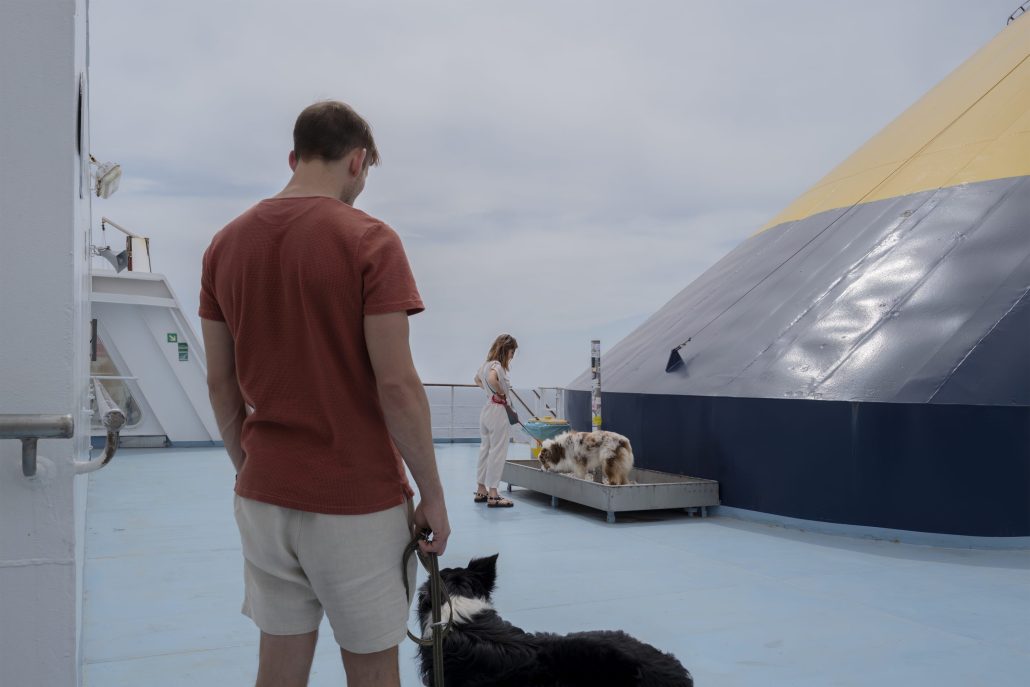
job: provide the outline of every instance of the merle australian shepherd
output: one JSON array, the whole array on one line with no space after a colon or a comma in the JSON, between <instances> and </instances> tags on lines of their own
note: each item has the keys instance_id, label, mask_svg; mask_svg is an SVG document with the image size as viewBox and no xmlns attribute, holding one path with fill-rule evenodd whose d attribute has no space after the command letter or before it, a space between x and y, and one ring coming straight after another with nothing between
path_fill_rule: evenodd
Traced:
<instances>
[{"instance_id":1,"label":"merle australian shepherd","mask_svg":"<svg viewBox=\"0 0 1030 687\"><path fill-rule=\"evenodd\" d=\"M565 432L552 439L543 441L538 458L544 470L559 472L573 472L582 479L600 467L603 483L614 485L623 485L629 483L629 476L633 466L634 458L629 440L625 436L609 431L598 430L590 432Z\"/></svg>"},{"instance_id":2,"label":"merle australian shepherd","mask_svg":"<svg viewBox=\"0 0 1030 687\"><path fill-rule=\"evenodd\" d=\"M450 568L440 571L444 589L451 600L450 608L445 601L442 612L444 622L453 611L453 624L443 643L444 675L447 687L691 687L694 682L689 672L673 655L665 653L620 631L592 631L560 635L549 633L529 633L502 619L492 605L491 596L495 586L497 554L486 558L473 559L466 568ZM424 638L430 638L431 611L427 581L419 591L417 613ZM423 684L432 685L433 664L432 647L420 647L420 666Z\"/></svg>"}]
</instances>

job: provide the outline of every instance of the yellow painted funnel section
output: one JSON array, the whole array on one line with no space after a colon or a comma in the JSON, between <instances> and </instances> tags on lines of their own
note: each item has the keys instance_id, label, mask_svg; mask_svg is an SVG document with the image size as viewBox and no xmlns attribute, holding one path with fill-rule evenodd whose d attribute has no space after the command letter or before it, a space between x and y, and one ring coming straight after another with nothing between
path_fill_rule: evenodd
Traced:
<instances>
[{"instance_id":1,"label":"yellow painted funnel section","mask_svg":"<svg viewBox=\"0 0 1030 687\"><path fill-rule=\"evenodd\" d=\"M762 230L827 211L928 190L980 181L1030 175L1030 17L1024 16L1010 23L1001 33L771 221Z\"/></svg>"}]
</instances>

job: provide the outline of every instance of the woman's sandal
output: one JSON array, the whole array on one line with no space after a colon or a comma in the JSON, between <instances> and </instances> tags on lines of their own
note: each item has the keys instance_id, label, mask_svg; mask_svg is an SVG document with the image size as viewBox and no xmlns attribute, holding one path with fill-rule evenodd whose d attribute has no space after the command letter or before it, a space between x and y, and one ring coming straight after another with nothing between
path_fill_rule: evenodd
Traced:
<instances>
[{"instance_id":1,"label":"woman's sandal","mask_svg":"<svg viewBox=\"0 0 1030 687\"><path fill-rule=\"evenodd\" d=\"M487 503L488 507L493 508L508 508L514 506L514 502L499 495L497 496L488 496Z\"/></svg>"},{"instance_id":2,"label":"woman's sandal","mask_svg":"<svg viewBox=\"0 0 1030 687\"><path fill-rule=\"evenodd\" d=\"M482 503L488 501L488 494L480 492L474 492L474 503Z\"/></svg>"}]
</instances>

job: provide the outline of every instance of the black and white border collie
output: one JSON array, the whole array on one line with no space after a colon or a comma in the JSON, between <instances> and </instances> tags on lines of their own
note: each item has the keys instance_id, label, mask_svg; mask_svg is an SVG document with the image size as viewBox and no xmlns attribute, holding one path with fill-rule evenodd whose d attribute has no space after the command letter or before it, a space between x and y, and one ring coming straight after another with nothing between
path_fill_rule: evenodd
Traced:
<instances>
[{"instance_id":1,"label":"black and white border collie","mask_svg":"<svg viewBox=\"0 0 1030 687\"><path fill-rule=\"evenodd\" d=\"M441 571L442 584L450 598L454 617L451 631L445 637L443 647L445 683L450 687L693 687L691 673L671 654L665 653L620 631L593 631L567 634L529 633L502 619L492 605L491 596L495 586L497 554L471 560L467 568L449 568ZM423 637L430 638L431 609L427 581L419 590L417 611ZM420 668L423 684L432 685L433 663L432 647L420 647ZM443 621L447 620L451 611L445 602L442 611Z\"/></svg>"},{"instance_id":2,"label":"black and white border collie","mask_svg":"<svg viewBox=\"0 0 1030 687\"><path fill-rule=\"evenodd\" d=\"M559 472L573 472L582 479L600 467L603 483L614 485L628 484L630 472L633 467L634 458L629 440L625 436L609 431L598 430L590 432L565 432L552 439L543 441L538 458L544 470Z\"/></svg>"}]
</instances>

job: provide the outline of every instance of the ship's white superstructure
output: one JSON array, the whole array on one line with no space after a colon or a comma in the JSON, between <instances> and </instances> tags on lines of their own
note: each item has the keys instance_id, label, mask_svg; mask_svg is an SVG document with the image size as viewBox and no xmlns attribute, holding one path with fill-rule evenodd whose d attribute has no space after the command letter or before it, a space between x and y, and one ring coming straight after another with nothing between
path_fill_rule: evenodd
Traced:
<instances>
[{"instance_id":1,"label":"ship's white superstructure","mask_svg":"<svg viewBox=\"0 0 1030 687\"><path fill-rule=\"evenodd\" d=\"M91 180L89 134L88 22L86 0L5 0L0 6L0 142L3 162L0 166L0 327L2 339L0 346L0 416L64 416L75 429L70 439L39 439L36 475L27 478L22 472L19 440L0 439L0 681L5 685L63 687L80 683L82 580L86 476L75 477L74 461L87 459L90 433L89 386L89 249Z\"/></svg>"},{"instance_id":2,"label":"ship's white superstructure","mask_svg":"<svg viewBox=\"0 0 1030 687\"><path fill-rule=\"evenodd\" d=\"M121 433L123 446L206 445L221 441L209 401L206 386L206 364L201 344L164 275L146 272L95 270L92 276L92 314L97 327L96 360L92 362L93 376L100 380L127 414L127 424Z\"/></svg>"}]
</instances>

